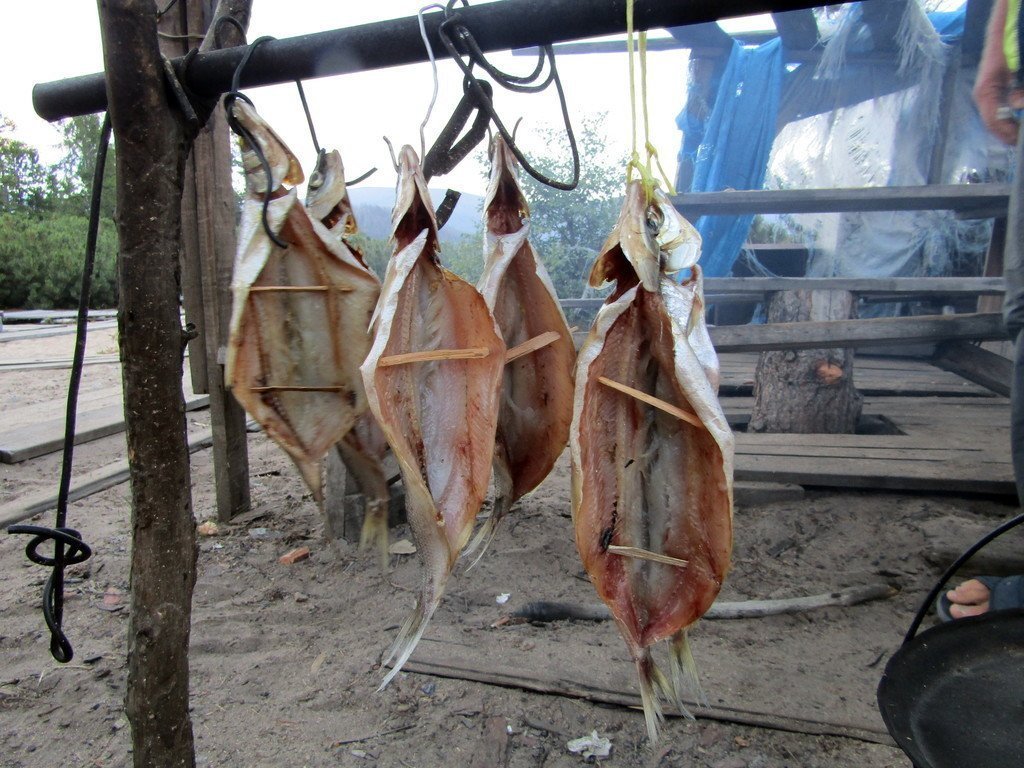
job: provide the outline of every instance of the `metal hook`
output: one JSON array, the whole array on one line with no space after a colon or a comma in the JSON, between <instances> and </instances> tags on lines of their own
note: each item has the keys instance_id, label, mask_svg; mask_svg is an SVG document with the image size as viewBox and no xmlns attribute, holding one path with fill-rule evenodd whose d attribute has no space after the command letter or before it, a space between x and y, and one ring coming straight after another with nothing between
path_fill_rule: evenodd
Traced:
<instances>
[{"instance_id":1,"label":"metal hook","mask_svg":"<svg viewBox=\"0 0 1024 768\"><path fill-rule=\"evenodd\" d=\"M255 50L261 44L275 38L265 36L256 39L250 44L235 70L232 77L231 91L225 95L224 106L229 127L240 136L257 156L265 175L266 181L262 206L262 225L266 234L277 245L282 248L287 248L289 244L278 237L269 226L268 215L269 204L274 190L271 189L273 182L272 171L269 162L252 133L238 121L234 114L234 105L238 98L253 106L252 101L239 91L241 74Z\"/></svg>"},{"instance_id":2,"label":"metal hook","mask_svg":"<svg viewBox=\"0 0 1024 768\"><path fill-rule=\"evenodd\" d=\"M425 156L426 152L425 143L425 128L428 122L437 99L439 84L436 61L434 53L427 34L423 17L424 12L430 9L437 9L446 12L446 8L438 3L433 3L419 9L417 15L420 33L432 67L433 87L432 96L423 120L420 125L419 131L421 143L421 157Z\"/></svg>"},{"instance_id":3,"label":"metal hook","mask_svg":"<svg viewBox=\"0 0 1024 768\"><path fill-rule=\"evenodd\" d=\"M386 136L382 136L383 140L387 145L393 167L396 173L400 171L400 167L398 161L394 152L393 146L391 142Z\"/></svg>"}]
</instances>

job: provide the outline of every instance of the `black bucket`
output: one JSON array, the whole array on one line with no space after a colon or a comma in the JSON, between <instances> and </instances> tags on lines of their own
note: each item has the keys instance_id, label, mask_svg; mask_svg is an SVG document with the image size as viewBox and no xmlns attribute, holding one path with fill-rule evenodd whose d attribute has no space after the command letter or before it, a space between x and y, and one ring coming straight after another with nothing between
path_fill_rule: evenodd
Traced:
<instances>
[{"instance_id":1,"label":"black bucket","mask_svg":"<svg viewBox=\"0 0 1024 768\"><path fill-rule=\"evenodd\" d=\"M918 768L1007 768L1024 766L1024 609L990 611L980 616L955 620L918 633L921 622L951 577L971 556L996 537L1024 521L1024 513L995 529L958 558L933 588L919 610L902 645L887 663L877 691L880 713L892 737Z\"/></svg>"}]
</instances>

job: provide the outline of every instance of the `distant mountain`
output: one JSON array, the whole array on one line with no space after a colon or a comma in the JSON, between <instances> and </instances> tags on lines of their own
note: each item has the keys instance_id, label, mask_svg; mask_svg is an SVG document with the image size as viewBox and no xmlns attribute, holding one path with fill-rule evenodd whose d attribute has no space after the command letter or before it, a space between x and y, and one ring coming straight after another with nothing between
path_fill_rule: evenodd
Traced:
<instances>
[{"instance_id":1,"label":"distant mountain","mask_svg":"<svg viewBox=\"0 0 1024 768\"><path fill-rule=\"evenodd\" d=\"M395 188L369 187L355 186L348 191L352 202L360 232L372 238L385 239L390 236L391 224L391 213L395 198ZM440 232L441 242L449 242L477 232L481 226L481 213L483 200L479 195L463 193L452 215ZM444 198L445 190L430 189L435 208Z\"/></svg>"}]
</instances>

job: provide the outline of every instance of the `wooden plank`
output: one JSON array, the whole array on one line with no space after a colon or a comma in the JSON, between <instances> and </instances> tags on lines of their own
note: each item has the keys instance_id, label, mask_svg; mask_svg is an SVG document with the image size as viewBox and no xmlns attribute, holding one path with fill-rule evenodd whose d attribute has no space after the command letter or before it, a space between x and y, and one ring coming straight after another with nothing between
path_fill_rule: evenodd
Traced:
<instances>
[{"instance_id":1,"label":"wooden plank","mask_svg":"<svg viewBox=\"0 0 1024 768\"><path fill-rule=\"evenodd\" d=\"M103 466L81 476L73 478L68 501L73 502L123 483L129 479L129 465L127 460L120 460ZM0 504L0 529L4 527L56 508L57 495L55 490L47 490L34 493ZM190 454L209 447L213 444L213 432L206 429L188 440L188 450Z\"/></svg>"},{"instance_id":2,"label":"wooden plank","mask_svg":"<svg viewBox=\"0 0 1024 768\"><path fill-rule=\"evenodd\" d=\"M1013 362L1005 357L965 341L951 341L939 346L933 362L941 368L987 388L999 395L1006 397L1010 397L1013 374Z\"/></svg>"},{"instance_id":3,"label":"wooden plank","mask_svg":"<svg viewBox=\"0 0 1024 768\"><path fill-rule=\"evenodd\" d=\"M844 290L856 293L886 294L955 295L967 296L976 295L998 295L1004 293L1005 285L1001 276L983 277L947 277L881 278L847 277L814 278L804 277L740 277L706 278L704 282L705 293L748 293L793 290Z\"/></svg>"},{"instance_id":4,"label":"wooden plank","mask_svg":"<svg viewBox=\"0 0 1024 768\"><path fill-rule=\"evenodd\" d=\"M835 459L739 454L736 458L736 480L787 482L808 486L822 486L879 490L972 493L1014 498L1016 491L1009 462L999 464L988 462L897 462L890 459Z\"/></svg>"},{"instance_id":5,"label":"wooden plank","mask_svg":"<svg viewBox=\"0 0 1024 768\"><path fill-rule=\"evenodd\" d=\"M483 667L474 665L469 659L426 659L422 650L417 650L417 654L404 665L404 671L454 679L467 680L549 694L571 697L599 703L636 708L642 707L639 695L627 690L609 689L598 684L562 676L550 676L543 670L527 669L505 666L498 662ZM797 733L840 736L890 746L893 742L886 731L847 724L794 717L768 712L724 706L695 707L690 702L692 715L699 719L713 720ZM664 707L667 716L681 716L673 707Z\"/></svg>"},{"instance_id":6,"label":"wooden plank","mask_svg":"<svg viewBox=\"0 0 1024 768\"><path fill-rule=\"evenodd\" d=\"M64 443L65 419L61 417L0 433L0 463L12 464L61 450ZM125 431L124 406L118 404L78 414L76 421L75 445ZM204 395L185 399L186 412L208 407L209 397Z\"/></svg>"},{"instance_id":7,"label":"wooden plank","mask_svg":"<svg viewBox=\"0 0 1024 768\"><path fill-rule=\"evenodd\" d=\"M72 325L59 327L41 326L28 327L24 330L20 329L16 330L4 329L0 333L0 343L45 338L76 333L76 326ZM89 332L117 327L117 320L102 320L89 323Z\"/></svg>"},{"instance_id":8,"label":"wooden plank","mask_svg":"<svg viewBox=\"0 0 1024 768\"><path fill-rule=\"evenodd\" d=\"M926 316L735 326L717 326L709 329L714 347L720 351L762 351L772 349L795 349L821 347L856 347L941 341L958 339L973 340L1005 339L1006 332L1000 315L994 313L939 316Z\"/></svg>"},{"instance_id":9,"label":"wooden plank","mask_svg":"<svg viewBox=\"0 0 1024 768\"><path fill-rule=\"evenodd\" d=\"M1003 262L1007 231L1007 221L1006 216L995 218L989 243L987 248L983 271L984 279L1001 278L1003 271ZM1002 310L1002 296L989 296L983 295L978 298L977 312L998 312Z\"/></svg>"},{"instance_id":10,"label":"wooden plank","mask_svg":"<svg viewBox=\"0 0 1024 768\"><path fill-rule=\"evenodd\" d=\"M702 193L687 193L674 196L671 201L686 217L692 219L705 215L723 215L785 213L810 213L878 211L950 210L969 215L976 211L1007 211L1009 196L1009 184L980 184L932 185L893 187L783 190L742 190Z\"/></svg>"}]
</instances>

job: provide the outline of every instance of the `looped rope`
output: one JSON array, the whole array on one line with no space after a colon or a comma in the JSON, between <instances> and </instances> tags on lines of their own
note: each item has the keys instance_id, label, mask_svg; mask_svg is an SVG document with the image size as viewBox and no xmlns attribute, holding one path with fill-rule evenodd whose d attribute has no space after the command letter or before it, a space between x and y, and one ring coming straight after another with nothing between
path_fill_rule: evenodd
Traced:
<instances>
[{"instance_id":1,"label":"looped rope","mask_svg":"<svg viewBox=\"0 0 1024 768\"><path fill-rule=\"evenodd\" d=\"M76 530L66 527L67 509L69 499L75 438L78 396L84 363L91 284L97 244L103 181L111 131L111 122L108 112L104 117L98 141L97 156L92 185L87 236L76 327L76 340L68 389L62 459L54 528L18 524L7 528L8 534L33 536L26 547L25 554L31 562L52 568L43 590L43 617L51 634L50 652L56 661L67 664L73 657L73 647L62 629L64 597L64 568L83 562L91 556L91 551ZM54 541L54 553L52 557L41 554L38 548L48 541Z\"/></svg>"},{"instance_id":2,"label":"looped rope","mask_svg":"<svg viewBox=\"0 0 1024 768\"><path fill-rule=\"evenodd\" d=\"M35 564L53 568L44 585L42 608L45 622L51 634L50 651L54 659L61 663L69 663L73 657L73 647L62 629L64 594L64 568L86 561L92 554L90 547L84 543L78 531L67 527L48 528L30 525L13 525L6 530L10 534L24 534L34 536L25 547L26 557ZM49 541L54 541L54 557L39 554L38 548Z\"/></svg>"}]
</instances>

